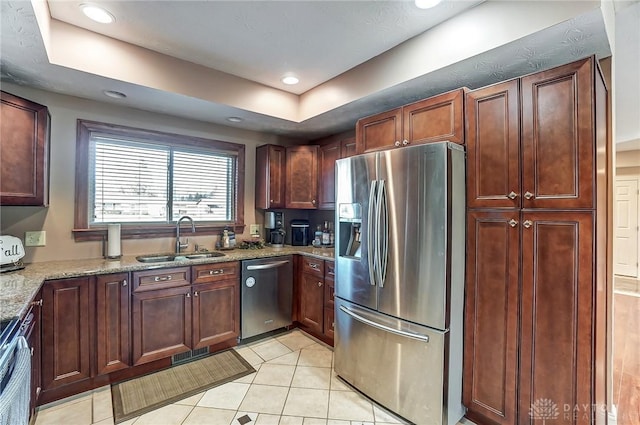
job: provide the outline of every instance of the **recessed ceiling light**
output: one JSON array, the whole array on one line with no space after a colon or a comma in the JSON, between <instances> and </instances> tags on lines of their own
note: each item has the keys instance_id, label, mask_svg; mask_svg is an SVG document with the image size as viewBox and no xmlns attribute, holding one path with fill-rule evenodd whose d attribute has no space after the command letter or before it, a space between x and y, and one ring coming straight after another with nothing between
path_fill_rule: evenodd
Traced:
<instances>
[{"instance_id":1,"label":"recessed ceiling light","mask_svg":"<svg viewBox=\"0 0 640 425\"><path fill-rule=\"evenodd\" d=\"M426 9L431 8L435 6L441 2L443 0L415 0L415 6L421 9Z\"/></svg>"},{"instance_id":2,"label":"recessed ceiling light","mask_svg":"<svg viewBox=\"0 0 640 425\"><path fill-rule=\"evenodd\" d=\"M103 23L107 24L115 21L115 17L110 13L104 9L100 7L94 5L88 4L81 4L80 6L84 14L91 19L96 22Z\"/></svg>"},{"instance_id":3,"label":"recessed ceiling light","mask_svg":"<svg viewBox=\"0 0 640 425\"><path fill-rule=\"evenodd\" d=\"M239 117L229 117L228 116L227 121L231 122L238 123L243 121L243 119Z\"/></svg>"},{"instance_id":4,"label":"recessed ceiling light","mask_svg":"<svg viewBox=\"0 0 640 425\"><path fill-rule=\"evenodd\" d=\"M292 75L286 75L282 77L281 81L285 84L290 85L294 85L298 83L300 81L299 80L296 76Z\"/></svg>"},{"instance_id":5,"label":"recessed ceiling light","mask_svg":"<svg viewBox=\"0 0 640 425\"><path fill-rule=\"evenodd\" d=\"M112 90L104 90L103 93L107 96L112 98L121 99L125 98L128 96L127 95L121 92Z\"/></svg>"}]
</instances>

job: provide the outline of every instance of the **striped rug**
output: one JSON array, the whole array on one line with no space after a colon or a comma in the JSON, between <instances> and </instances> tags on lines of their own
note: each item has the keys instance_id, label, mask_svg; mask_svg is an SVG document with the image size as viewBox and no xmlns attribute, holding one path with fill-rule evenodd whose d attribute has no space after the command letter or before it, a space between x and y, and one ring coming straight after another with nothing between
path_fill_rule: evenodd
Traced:
<instances>
[{"instance_id":1,"label":"striped rug","mask_svg":"<svg viewBox=\"0 0 640 425\"><path fill-rule=\"evenodd\" d=\"M201 359L112 385L111 389L115 424L119 423L172 403L249 374L255 372L254 368L247 362L233 349L230 349Z\"/></svg>"}]
</instances>

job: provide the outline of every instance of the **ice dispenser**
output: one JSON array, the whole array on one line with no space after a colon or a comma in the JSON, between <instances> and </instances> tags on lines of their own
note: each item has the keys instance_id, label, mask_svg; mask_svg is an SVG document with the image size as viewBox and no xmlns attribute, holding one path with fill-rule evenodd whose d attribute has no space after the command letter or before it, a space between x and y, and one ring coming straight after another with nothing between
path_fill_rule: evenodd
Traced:
<instances>
[{"instance_id":1,"label":"ice dispenser","mask_svg":"<svg viewBox=\"0 0 640 425\"><path fill-rule=\"evenodd\" d=\"M361 226L362 222L361 211L361 205L357 203L351 204L339 204L338 213L339 238L336 242L339 256L346 257L361 258L361 253L360 247L361 239Z\"/></svg>"}]
</instances>

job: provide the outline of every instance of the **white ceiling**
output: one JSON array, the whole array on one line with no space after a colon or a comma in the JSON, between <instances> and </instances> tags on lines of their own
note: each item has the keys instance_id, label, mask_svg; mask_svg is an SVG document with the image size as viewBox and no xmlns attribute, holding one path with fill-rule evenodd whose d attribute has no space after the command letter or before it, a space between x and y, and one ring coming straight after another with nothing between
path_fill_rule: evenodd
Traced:
<instances>
[{"instance_id":1,"label":"white ceiling","mask_svg":"<svg viewBox=\"0 0 640 425\"><path fill-rule=\"evenodd\" d=\"M99 1L91 1L105 6L117 19L111 26L90 23L79 11L80 0L50 1L46 19L38 14L40 1L1 0L1 80L75 96L280 135L311 139L354 128L356 119L460 86L474 88L565 63L594 53L599 58L611 55L599 2L461 1L447 0L437 8L425 11L416 9L411 1ZM65 35L99 33L111 38L102 38L104 52L95 47L85 52L72 36L62 45L53 36L65 30ZM106 43L113 39L144 48L136 50L131 64L110 56ZM279 83L280 76L290 70L300 76L302 83L293 89ZM161 59L177 68L147 69L134 59ZM108 99L101 93L105 88L128 93L125 100ZM260 104L249 95L248 88L268 99ZM275 112L289 101L296 113ZM225 121L228 116L241 116L245 121L236 125ZM129 79L136 69L149 75ZM78 59L86 58L86 66L76 66ZM77 62L60 60L63 55L73 57Z\"/></svg>"}]
</instances>

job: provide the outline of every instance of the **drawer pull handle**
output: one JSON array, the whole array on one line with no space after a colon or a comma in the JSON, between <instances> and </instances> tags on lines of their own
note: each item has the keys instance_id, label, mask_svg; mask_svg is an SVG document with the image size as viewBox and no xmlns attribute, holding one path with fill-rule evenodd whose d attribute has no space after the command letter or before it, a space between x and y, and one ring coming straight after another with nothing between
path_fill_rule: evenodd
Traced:
<instances>
[{"instance_id":1,"label":"drawer pull handle","mask_svg":"<svg viewBox=\"0 0 640 425\"><path fill-rule=\"evenodd\" d=\"M309 267L313 269L318 270L319 268L319 266L317 264L313 263L308 263Z\"/></svg>"},{"instance_id":2,"label":"drawer pull handle","mask_svg":"<svg viewBox=\"0 0 640 425\"><path fill-rule=\"evenodd\" d=\"M30 304L33 306L41 306L43 305L43 301L41 298L40 300L34 301Z\"/></svg>"},{"instance_id":3,"label":"drawer pull handle","mask_svg":"<svg viewBox=\"0 0 640 425\"><path fill-rule=\"evenodd\" d=\"M154 279L155 282L161 282L168 281L172 280L172 276L170 275L166 275L168 276L155 276Z\"/></svg>"},{"instance_id":4,"label":"drawer pull handle","mask_svg":"<svg viewBox=\"0 0 640 425\"><path fill-rule=\"evenodd\" d=\"M224 269L219 269L217 270L211 270L209 271L209 275L215 275L224 274Z\"/></svg>"}]
</instances>

